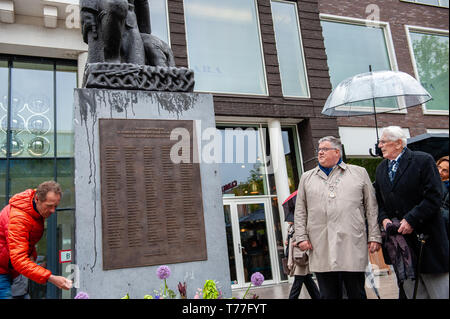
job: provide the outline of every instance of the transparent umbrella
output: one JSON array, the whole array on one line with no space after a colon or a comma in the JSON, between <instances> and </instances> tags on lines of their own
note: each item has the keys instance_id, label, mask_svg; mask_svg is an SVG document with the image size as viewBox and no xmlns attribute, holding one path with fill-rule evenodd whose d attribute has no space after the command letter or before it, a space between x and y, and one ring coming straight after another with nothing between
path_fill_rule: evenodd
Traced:
<instances>
[{"instance_id":1,"label":"transparent umbrella","mask_svg":"<svg viewBox=\"0 0 450 319\"><path fill-rule=\"evenodd\" d=\"M344 80L334 89L327 99L321 114L341 117L348 116L374 115L377 135L376 154L372 154L371 148L369 153L373 156L381 156L381 152L377 146L379 141L376 114L397 111L424 103L433 98L422 86L417 80L408 74L398 71L371 71L371 66L369 66L370 72L359 74Z\"/></svg>"}]
</instances>

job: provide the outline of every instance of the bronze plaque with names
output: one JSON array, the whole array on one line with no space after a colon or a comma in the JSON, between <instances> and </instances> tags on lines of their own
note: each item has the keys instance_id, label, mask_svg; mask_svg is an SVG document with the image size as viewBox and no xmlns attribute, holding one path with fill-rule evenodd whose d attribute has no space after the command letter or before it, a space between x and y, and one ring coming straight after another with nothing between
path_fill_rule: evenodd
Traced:
<instances>
[{"instance_id":1,"label":"bronze plaque with names","mask_svg":"<svg viewBox=\"0 0 450 319\"><path fill-rule=\"evenodd\" d=\"M111 119L99 119L101 187L103 270L205 260L207 257L200 174L200 165L193 161L194 139L193 132L194 121L184 120ZM171 141L171 132L175 133Z\"/></svg>"}]
</instances>

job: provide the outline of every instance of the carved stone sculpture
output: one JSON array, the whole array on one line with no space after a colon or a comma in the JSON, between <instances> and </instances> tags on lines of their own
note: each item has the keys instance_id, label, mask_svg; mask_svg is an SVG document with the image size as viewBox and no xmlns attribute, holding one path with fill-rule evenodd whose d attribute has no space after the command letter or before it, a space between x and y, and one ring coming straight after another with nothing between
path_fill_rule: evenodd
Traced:
<instances>
[{"instance_id":1,"label":"carved stone sculpture","mask_svg":"<svg viewBox=\"0 0 450 319\"><path fill-rule=\"evenodd\" d=\"M147 0L80 0L80 11L83 39L88 45L88 59L85 71L83 87L92 88L131 89L174 91L193 91L194 83L194 74L192 70L185 68L176 68L173 53L169 45L151 33L149 8Z\"/></svg>"}]
</instances>

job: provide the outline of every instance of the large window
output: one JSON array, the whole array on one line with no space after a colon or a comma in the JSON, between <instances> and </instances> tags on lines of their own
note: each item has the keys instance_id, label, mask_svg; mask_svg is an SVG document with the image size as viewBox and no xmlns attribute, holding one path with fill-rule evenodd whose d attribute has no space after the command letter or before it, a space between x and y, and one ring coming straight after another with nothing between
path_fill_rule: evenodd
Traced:
<instances>
[{"instance_id":1,"label":"large window","mask_svg":"<svg viewBox=\"0 0 450 319\"><path fill-rule=\"evenodd\" d=\"M36 188L42 181L55 180L61 184L63 192L62 199L55 215L46 220L46 230L42 239L37 245L38 262L45 262L52 273L65 274L62 264L58 264L58 249L71 249L73 233L71 229L73 223L74 201L73 120L73 90L77 85L77 69L76 62L61 60L4 56L0 56L0 201L3 206L7 204L11 196L30 188ZM51 285L41 286L30 282L31 296L35 298L45 297L50 298L64 297L70 298L71 291L62 292Z\"/></svg>"},{"instance_id":2,"label":"large window","mask_svg":"<svg viewBox=\"0 0 450 319\"><path fill-rule=\"evenodd\" d=\"M258 14L255 0L184 0L185 19L189 67L194 70L196 79L195 90L205 92L263 95L267 95L267 88L263 58L259 25Z\"/></svg>"},{"instance_id":3,"label":"large window","mask_svg":"<svg viewBox=\"0 0 450 319\"><path fill-rule=\"evenodd\" d=\"M364 20L351 19L345 20L338 20L334 17L327 17L323 14L321 23L323 31L324 39L332 87L335 88L342 81L357 74L369 72L369 66L372 66L372 71L387 70L395 69L392 62L389 54L391 41L389 32L388 25L380 22L378 26L367 26ZM383 108L397 108L397 101L391 98L385 99L376 107ZM368 101L357 105L363 107L372 107L371 101Z\"/></svg>"},{"instance_id":4,"label":"large window","mask_svg":"<svg viewBox=\"0 0 450 319\"><path fill-rule=\"evenodd\" d=\"M429 33L412 28L408 28L409 32L410 48L412 54L416 75L418 79L427 91L432 95L433 99L425 104L425 112L429 113L448 114L449 108L449 42L448 31L444 34Z\"/></svg>"},{"instance_id":5,"label":"large window","mask_svg":"<svg viewBox=\"0 0 450 319\"><path fill-rule=\"evenodd\" d=\"M244 126L232 125L218 126L217 133L216 148L222 150L215 154L215 162L220 163L220 174L222 182L222 192L224 197L267 195L277 195L276 188L271 160L270 141L268 134L268 127L261 125L248 125ZM297 142L298 138L296 129L291 126L282 127L282 138L288 176L288 180L290 192L295 191L298 186L299 178L301 174L300 155L299 147Z\"/></svg>"},{"instance_id":6,"label":"large window","mask_svg":"<svg viewBox=\"0 0 450 319\"><path fill-rule=\"evenodd\" d=\"M277 51L283 94L284 96L299 97L309 97L307 78L305 68L298 16L296 3L283 1L271 1L271 5Z\"/></svg>"},{"instance_id":7,"label":"large window","mask_svg":"<svg viewBox=\"0 0 450 319\"><path fill-rule=\"evenodd\" d=\"M269 194L266 178L267 178L263 155L262 140L268 140L268 136L263 136L268 131L258 126L248 126L244 127L234 126L219 127L218 132L220 135L221 156L219 160L220 166L220 173L222 184L222 192L224 197L264 195Z\"/></svg>"},{"instance_id":8,"label":"large window","mask_svg":"<svg viewBox=\"0 0 450 319\"><path fill-rule=\"evenodd\" d=\"M169 27L168 20L167 0L149 0L150 17L151 25L151 33L157 37L164 41L170 45Z\"/></svg>"},{"instance_id":9,"label":"large window","mask_svg":"<svg viewBox=\"0 0 450 319\"><path fill-rule=\"evenodd\" d=\"M403 0L401 1L409 2L413 2L415 3L428 5L445 7L448 8L449 6L449 0Z\"/></svg>"}]
</instances>

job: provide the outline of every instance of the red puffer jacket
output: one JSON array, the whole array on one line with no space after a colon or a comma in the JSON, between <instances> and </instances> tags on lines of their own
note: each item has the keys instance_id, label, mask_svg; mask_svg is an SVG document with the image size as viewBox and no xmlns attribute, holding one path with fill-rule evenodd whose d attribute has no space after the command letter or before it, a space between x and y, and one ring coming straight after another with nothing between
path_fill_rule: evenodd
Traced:
<instances>
[{"instance_id":1,"label":"red puffer jacket","mask_svg":"<svg viewBox=\"0 0 450 319\"><path fill-rule=\"evenodd\" d=\"M37 212L33 209L33 198L35 194L35 190L30 189L15 195L10 199L9 203L0 213L0 274L9 274L13 278L20 274L40 284L45 284L50 276L51 272L32 261L31 256L36 259L36 255L35 245L41 239L44 229L44 218Z\"/></svg>"}]
</instances>

